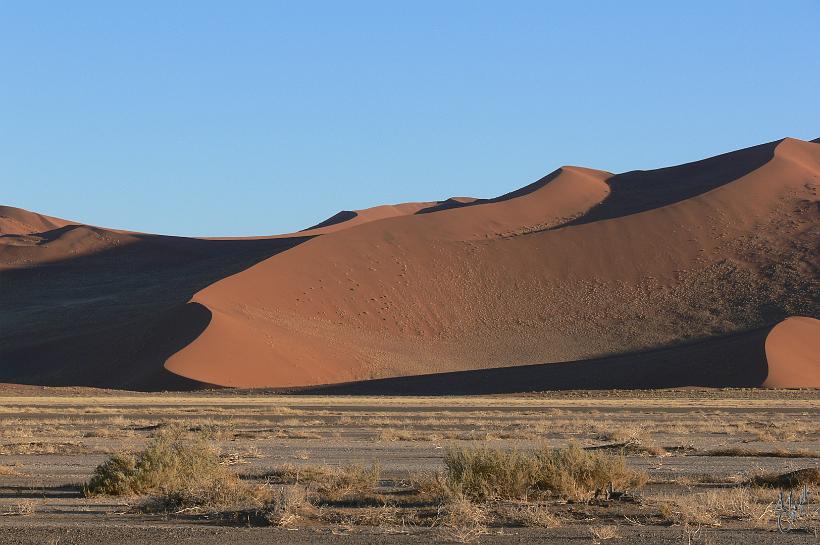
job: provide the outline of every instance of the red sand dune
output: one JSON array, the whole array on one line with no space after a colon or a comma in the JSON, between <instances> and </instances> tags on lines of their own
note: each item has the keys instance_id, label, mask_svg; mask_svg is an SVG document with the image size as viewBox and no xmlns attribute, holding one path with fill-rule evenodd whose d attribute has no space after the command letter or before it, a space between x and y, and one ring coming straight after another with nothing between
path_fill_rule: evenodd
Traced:
<instances>
[{"instance_id":1,"label":"red sand dune","mask_svg":"<svg viewBox=\"0 0 820 545\"><path fill-rule=\"evenodd\" d=\"M818 315L818 185L820 181L820 144L787 139L675 167L618 174L566 166L530 185L493 199L459 199L378 207L339 215L296 234L244 239L192 239L112 231L75 224L14 209L13 219L0 224L0 268L4 289L0 320L0 381L157 389L212 385L401 393L496 392L556 388L691 386L819 387L817 319L805 317Z\"/></svg>"},{"instance_id":2,"label":"red sand dune","mask_svg":"<svg viewBox=\"0 0 820 545\"><path fill-rule=\"evenodd\" d=\"M42 232L65 226L69 223L67 221L31 212L18 208L0 205L0 234L25 235Z\"/></svg>"},{"instance_id":3,"label":"red sand dune","mask_svg":"<svg viewBox=\"0 0 820 545\"><path fill-rule=\"evenodd\" d=\"M765 386L780 388L805 387L820 388L820 320L808 317L791 317L776 325L767 335L765 343L766 360L768 364L768 375L764 383Z\"/></svg>"}]
</instances>

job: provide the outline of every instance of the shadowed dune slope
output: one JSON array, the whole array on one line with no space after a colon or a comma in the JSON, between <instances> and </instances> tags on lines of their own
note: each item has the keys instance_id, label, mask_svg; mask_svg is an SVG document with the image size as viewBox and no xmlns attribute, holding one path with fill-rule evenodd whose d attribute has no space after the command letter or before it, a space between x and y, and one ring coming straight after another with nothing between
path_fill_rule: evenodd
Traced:
<instances>
[{"instance_id":1,"label":"shadowed dune slope","mask_svg":"<svg viewBox=\"0 0 820 545\"><path fill-rule=\"evenodd\" d=\"M10 207L0 207L0 380L47 385L79 385L149 390L202 388L203 383L170 373L163 367L166 359L192 342L211 321L211 310L189 301L193 294L204 287L322 233L401 214L411 214L434 203L413 203L356 211L357 220L327 229L313 229L294 234L242 239L199 239L154 235L99 228Z\"/></svg>"},{"instance_id":2,"label":"shadowed dune slope","mask_svg":"<svg viewBox=\"0 0 820 545\"><path fill-rule=\"evenodd\" d=\"M374 395L470 395L520 393L548 390L595 389L636 389L698 387L759 387L766 377L767 369L763 347L769 327L757 330L661 349L579 361L536 364L389 378L305 388L296 391L309 394Z\"/></svg>"},{"instance_id":3,"label":"shadowed dune slope","mask_svg":"<svg viewBox=\"0 0 820 545\"><path fill-rule=\"evenodd\" d=\"M820 321L806 317L791 317L771 327L653 350L603 358L570 362L539 364L371 380L306 388L296 391L313 394L372 395L468 395L517 393L548 390L591 389L632 389L698 387L735 387L820 388Z\"/></svg>"},{"instance_id":4,"label":"shadowed dune slope","mask_svg":"<svg viewBox=\"0 0 820 545\"><path fill-rule=\"evenodd\" d=\"M816 386L817 350L808 342L818 315L818 186L820 182L820 145L790 138L675 167L618 174L566 166L523 188L493 199L457 198L344 212L297 234L239 239L194 239L105 230L20 211L0 241L0 381L158 389L211 385L396 393L481 393L558 388L705 386Z\"/></svg>"}]
</instances>

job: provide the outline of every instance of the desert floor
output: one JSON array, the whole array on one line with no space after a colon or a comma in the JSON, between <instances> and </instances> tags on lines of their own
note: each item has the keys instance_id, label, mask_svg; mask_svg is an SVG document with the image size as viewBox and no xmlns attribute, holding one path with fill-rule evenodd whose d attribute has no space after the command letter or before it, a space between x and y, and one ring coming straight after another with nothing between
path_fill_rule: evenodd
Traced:
<instances>
[{"instance_id":1,"label":"desert floor","mask_svg":"<svg viewBox=\"0 0 820 545\"><path fill-rule=\"evenodd\" d=\"M0 386L0 544L139 543L353 543L357 544L474 541L480 543L818 543L818 497L813 496L808 515L788 534L778 533L773 520L777 490L750 485L755 476L780 474L820 465L820 391L735 390L582 391L515 396L421 397L284 396L255 391L144 394L94 390ZM227 523L211 512L146 514L139 509L140 497L83 497L82 485L111 452L140 450L158 427L175 421L194 429L208 428L229 466L245 479L261 482L282 467L377 465L381 468L378 495L383 503L324 505L319 516L295 521L289 528L263 526L252 520ZM635 501L555 502L546 506L559 522L557 527L493 524L470 536L409 516L414 507L400 503L402 486L416 475L443 470L442 455L453 445L529 450L545 443L559 448L572 440L584 447L622 445L630 466L647 472L649 482L635 493ZM679 511L695 513L683 524Z\"/></svg>"}]
</instances>

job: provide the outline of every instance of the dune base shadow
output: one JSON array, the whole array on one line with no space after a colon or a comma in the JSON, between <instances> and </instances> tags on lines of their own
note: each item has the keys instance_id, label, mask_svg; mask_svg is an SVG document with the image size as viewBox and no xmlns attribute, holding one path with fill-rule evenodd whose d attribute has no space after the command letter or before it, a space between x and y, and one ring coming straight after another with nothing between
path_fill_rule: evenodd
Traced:
<instances>
[{"instance_id":1,"label":"dune base shadow","mask_svg":"<svg viewBox=\"0 0 820 545\"><path fill-rule=\"evenodd\" d=\"M195 293L213 283L313 238L306 236L272 239L210 240L153 235L137 235L136 241L96 253L35 266L1 271L0 340L0 382L50 386L82 386L152 391L161 390L189 390L209 386L174 374L163 368L167 358L197 338L210 322L211 316L207 308L189 301ZM58 237L58 232L40 238Z\"/></svg>"},{"instance_id":2,"label":"dune base shadow","mask_svg":"<svg viewBox=\"0 0 820 545\"><path fill-rule=\"evenodd\" d=\"M555 390L646 389L692 387L757 387L762 385L768 374L764 345L770 327L716 339L632 354L562 363L551 363L380 379L299 389L292 393L355 395L460 395L507 394Z\"/></svg>"}]
</instances>

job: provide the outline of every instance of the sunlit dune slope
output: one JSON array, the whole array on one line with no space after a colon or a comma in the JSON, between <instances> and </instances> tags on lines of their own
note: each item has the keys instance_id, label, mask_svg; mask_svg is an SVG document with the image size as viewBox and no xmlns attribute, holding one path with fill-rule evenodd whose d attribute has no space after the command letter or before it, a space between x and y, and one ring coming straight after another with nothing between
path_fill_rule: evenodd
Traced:
<instances>
[{"instance_id":1,"label":"sunlit dune slope","mask_svg":"<svg viewBox=\"0 0 820 545\"><path fill-rule=\"evenodd\" d=\"M375 222L317 238L204 289L191 299L212 311L212 321L196 341L167 360L167 369L204 382L235 386L298 386L385 377L603 357L738 332L816 308L810 296L816 263L810 263L817 223L816 196L820 159L816 145L789 139L689 165L612 177L606 173L567 167L512 197ZM633 206L617 194L619 188L630 194L651 194Z\"/></svg>"}]
</instances>

